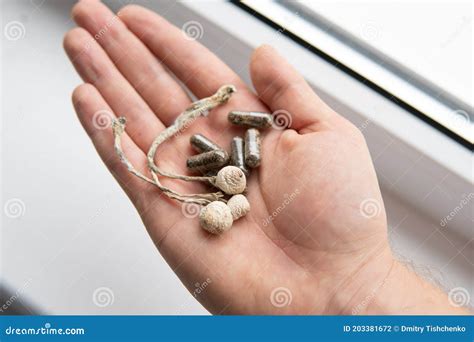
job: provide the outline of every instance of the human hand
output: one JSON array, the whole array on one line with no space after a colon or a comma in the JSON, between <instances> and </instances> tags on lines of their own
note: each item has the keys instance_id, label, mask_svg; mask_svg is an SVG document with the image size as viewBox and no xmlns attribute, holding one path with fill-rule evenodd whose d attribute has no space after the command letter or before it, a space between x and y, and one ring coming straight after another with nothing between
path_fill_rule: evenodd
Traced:
<instances>
[{"instance_id":1,"label":"human hand","mask_svg":"<svg viewBox=\"0 0 474 342\"><path fill-rule=\"evenodd\" d=\"M238 76L213 54L197 42L185 38L184 33L154 13L139 6L127 6L116 16L102 3L95 1L80 1L71 12L79 26L66 34L64 46L75 67L85 82L73 92L73 102L80 120L104 162L135 205L150 235L160 252L190 291L194 292L196 283L210 283L196 298L212 313L249 314L327 314L348 313L374 290L387 291L385 284L401 266L394 260L387 239L385 210L371 159L362 134L350 123L326 105L312 90L298 73L271 47L262 46L251 56L250 71L256 94L249 89ZM158 150L162 169L185 172L185 159L192 153L188 137L200 132L227 149L232 136L243 135L243 130L229 125L226 114L231 110L243 110L287 113L291 119L290 130L269 129L263 133L261 167L253 170L248 182L248 197L252 210L247 216L235 222L231 230L219 236L212 236L200 229L198 219L182 215L186 208L162 195L156 188L131 175L120 162L114 151L111 128L98 127L97 114L105 111L127 117L127 132L123 138L124 151L132 163L144 173L146 169L146 153L155 136L173 121L192 101L171 72L198 98L209 96L224 84L234 84L238 90L228 103L213 110L207 119L203 117ZM164 185L184 193L204 192L203 185L161 178ZM375 212L366 213L365 205L374 206ZM369 312L368 305L360 313Z\"/></svg>"}]
</instances>

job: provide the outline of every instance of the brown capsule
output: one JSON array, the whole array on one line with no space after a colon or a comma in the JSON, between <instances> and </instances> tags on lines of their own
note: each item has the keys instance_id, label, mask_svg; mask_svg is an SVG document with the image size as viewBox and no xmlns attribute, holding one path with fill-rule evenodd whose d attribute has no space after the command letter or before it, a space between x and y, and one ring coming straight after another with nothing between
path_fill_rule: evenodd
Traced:
<instances>
[{"instance_id":1,"label":"brown capsule","mask_svg":"<svg viewBox=\"0 0 474 342\"><path fill-rule=\"evenodd\" d=\"M245 164L251 168L255 168L259 166L261 161L261 144L260 133L257 129L251 128L246 131L245 138Z\"/></svg>"},{"instance_id":2,"label":"brown capsule","mask_svg":"<svg viewBox=\"0 0 474 342\"><path fill-rule=\"evenodd\" d=\"M200 153L219 150L223 150L222 148L201 134L196 134L191 136L190 141L191 146L198 152Z\"/></svg>"},{"instance_id":3,"label":"brown capsule","mask_svg":"<svg viewBox=\"0 0 474 342\"><path fill-rule=\"evenodd\" d=\"M219 170L219 168L217 168L215 169L202 172L204 176L209 177L211 177L216 176Z\"/></svg>"},{"instance_id":4,"label":"brown capsule","mask_svg":"<svg viewBox=\"0 0 474 342\"><path fill-rule=\"evenodd\" d=\"M247 177L249 175L249 171L245 164L244 147L244 140L240 137L234 137L231 142L231 147L230 164L234 166L236 166L242 170Z\"/></svg>"},{"instance_id":5,"label":"brown capsule","mask_svg":"<svg viewBox=\"0 0 474 342\"><path fill-rule=\"evenodd\" d=\"M188 158L186 163L188 168L192 170L197 170L206 173L206 172L220 168L228 162L229 158L228 153L220 149L215 151L211 151L202 153Z\"/></svg>"},{"instance_id":6,"label":"brown capsule","mask_svg":"<svg viewBox=\"0 0 474 342\"><path fill-rule=\"evenodd\" d=\"M253 127L263 129L268 128L272 125L273 119L271 114L259 112L230 111L228 115L228 120L235 125Z\"/></svg>"}]
</instances>

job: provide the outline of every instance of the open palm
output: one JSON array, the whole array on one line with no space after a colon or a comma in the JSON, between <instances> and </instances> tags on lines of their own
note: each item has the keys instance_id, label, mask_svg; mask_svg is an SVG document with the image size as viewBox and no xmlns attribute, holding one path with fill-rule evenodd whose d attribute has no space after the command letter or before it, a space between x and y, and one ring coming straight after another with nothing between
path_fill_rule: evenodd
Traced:
<instances>
[{"instance_id":1,"label":"open palm","mask_svg":"<svg viewBox=\"0 0 474 342\"><path fill-rule=\"evenodd\" d=\"M367 281L384 278L390 267L391 254L387 243L385 214L375 174L364 139L358 130L319 99L298 73L269 46L255 50L250 63L250 71L257 95L252 92L234 72L204 47L154 13L139 6L127 6L116 15L98 1L82 1L73 8L73 16L79 26L66 34L64 43L67 53L84 81L73 93L73 102L79 117L102 159L133 202L158 249L183 282L204 306L214 313L254 314L267 313L338 313L347 311L359 287ZM146 153L155 136L173 121L192 101L176 79L180 80L197 98L209 96L224 84L234 84L238 90L227 103L213 110L207 118L201 118L158 149L157 162L163 169L185 173L185 160L192 152L188 140L192 134L201 133L228 149L232 137L243 134L243 130L228 123L227 114L231 109L276 112L292 123L287 130L271 128L263 133L261 167L252 171L248 181L248 197L252 210L247 216L235 222L231 230L219 236L213 236L202 230L191 208L169 199L156 188L131 175L120 162L113 149L113 136L109 125L103 125L104 115L126 116L127 130L123 138L125 154L137 168L146 174ZM164 185L184 193L209 192L203 185L160 178Z\"/></svg>"}]
</instances>

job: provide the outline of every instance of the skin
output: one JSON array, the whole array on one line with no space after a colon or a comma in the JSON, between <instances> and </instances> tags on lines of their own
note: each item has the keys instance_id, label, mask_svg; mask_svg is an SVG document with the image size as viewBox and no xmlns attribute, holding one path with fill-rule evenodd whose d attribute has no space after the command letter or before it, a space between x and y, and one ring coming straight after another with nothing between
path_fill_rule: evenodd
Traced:
<instances>
[{"instance_id":1,"label":"skin","mask_svg":"<svg viewBox=\"0 0 474 342\"><path fill-rule=\"evenodd\" d=\"M74 90L72 100L79 118L101 158L135 206L157 248L188 289L193 293L196 283L210 283L196 298L213 314L462 314L468 311L450 305L446 294L414 274L394 259L387 238L386 214L372 161L363 136L358 129L324 103L285 59L269 46L261 46L252 53L249 66L255 93L226 65L197 41L186 39L182 31L155 13L135 5L125 6L117 16L99 1L82 0L73 7L72 16L78 26L66 34L63 46L84 83ZM248 196L252 212L234 223L232 229L219 236L208 234L199 227L198 219L183 216L183 210L189 209L161 194L158 189L131 175L114 154L111 128L99 129L94 124L94 114L104 110L127 118L127 128L123 138L123 149L130 160L141 172L146 173L146 153L156 134L172 123L175 117L192 102L176 78L198 98L209 96L224 84L234 84L238 90L227 104L213 110L207 118L200 118L182 133L159 148L157 162L165 169L186 173L185 159L193 153L188 140L192 134L201 133L222 146L228 147L233 136L244 134L244 129L228 124L227 114L231 109L268 112L285 110L291 118L291 127L285 130L268 129L262 133L262 163L248 178ZM210 192L204 185L162 178L163 184L183 193ZM375 203L377 215L362 215L361 204L368 199ZM291 301L279 302L279 287Z\"/></svg>"}]
</instances>

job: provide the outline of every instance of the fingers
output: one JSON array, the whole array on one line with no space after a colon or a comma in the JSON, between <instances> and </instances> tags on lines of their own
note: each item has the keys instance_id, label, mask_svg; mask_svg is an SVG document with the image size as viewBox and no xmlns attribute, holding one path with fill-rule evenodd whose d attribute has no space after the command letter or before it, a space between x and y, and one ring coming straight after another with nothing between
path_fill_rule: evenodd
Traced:
<instances>
[{"instance_id":1,"label":"fingers","mask_svg":"<svg viewBox=\"0 0 474 342\"><path fill-rule=\"evenodd\" d=\"M115 65L161 120L167 126L172 123L179 110L188 107L190 99L182 88L156 59L148 49L124 24L117 15L100 2L87 2L81 1L75 5L72 11L72 15L77 24L85 29L93 36L106 52Z\"/></svg>"},{"instance_id":2,"label":"fingers","mask_svg":"<svg viewBox=\"0 0 474 342\"><path fill-rule=\"evenodd\" d=\"M144 42L157 57L199 98L208 96L215 92L219 87L225 84L234 84L237 88L246 89L244 82L222 61L197 41L187 38L184 32L171 24L155 13L142 7L134 5L125 6L119 13L119 16L131 31Z\"/></svg>"},{"instance_id":3,"label":"fingers","mask_svg":"<svg viewBox=\"0 0 474 342\"><path fill-rule=\"evenodd\" d=\"M120 116L125 116L127 119L127 131L136 144L143 150L146 151L154 138L155 133L162 130L164 126L141 98L130 84L118 70L104 51L87 31L81 28L75 28L67 33L64 39L64 46L68 55L78 72L85 82L93 84L101 94L104 99L110 106L115 113Z\"/></svg>"},{"instance_id":4,"label":"fingers","mask_svg":"<svg viewBox=\"0 0 474 342\"><path fill-rule=\"evenodd\" d=\"M297 130L302 130L307 128L312 129L321 126L321 123L336 115L314 92L301 75L282 57L272 47L264 45L255 50L252 57L250 68L252 81L259 96L271 109L273 112L281 110L287 111L291 117L292 122L291 127Z\"/></svg>"},{"instance_id":5,"label":"fingers","mask_svg":"<svg viewBox=\"0 0 474 342\"><path fill-rule=\"evenodd\" d=\"M96 88L90 84L83 84L76 88L73 93L72 98L73 104L79 119L85 130L90 137L99 155L108 168L131 199L134 201L137 195L142 195L149 191L153 188L131 174L120 161L114 150L114 139L111 127L111 121L115 116L110 108ZM146 159L144 154L133 142L128 135L124 133L122 140L122 144L124 152L133 165L138 167L146 165L145 163Z\"/></svg>"},{"instance_id":6,"label":"fingers","mask_svg":"<svg viewBox=\"0 0 474 342\"><path fill-rule=\"evenodd\" d=\"M201 44L194 40L189 39L182 30L174 26L158 15L142 7L130 4L119 11L119 16L133 34L141 39L161 62L182 81L197 98L207 97L212 94L220 87L225 84L234 84L238 90L227 104L214 110L206 124L202 126L198 121L192 128L205 134L207 129L212 131L217 143L224 140L227 145L229 138L237 134L237 129L228 126L227 113L238 104L238 109L245 110L266 111L268 110L248 88L235 72L231 70L228 66Z\"/></svg>"}]
</instances>

